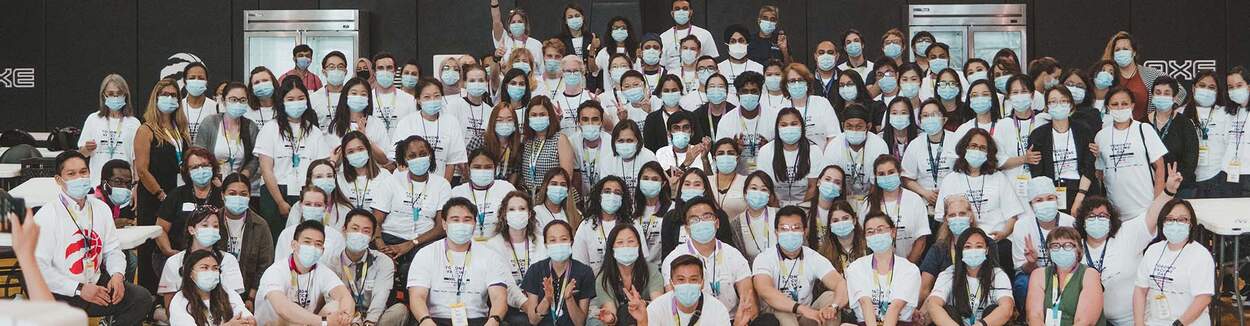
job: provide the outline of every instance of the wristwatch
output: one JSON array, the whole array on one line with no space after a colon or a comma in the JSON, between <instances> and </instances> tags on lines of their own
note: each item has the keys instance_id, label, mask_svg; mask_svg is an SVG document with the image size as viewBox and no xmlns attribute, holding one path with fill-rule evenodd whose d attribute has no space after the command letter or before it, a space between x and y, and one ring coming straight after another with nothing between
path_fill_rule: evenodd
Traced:
<instances>
[{"instance_id":1,"label":"wristwatch","mask_svg":"<svg viewBox=\"0 0 1250 326\"><path fill-rule=\"evenodd\" d=\"M77 286L74 293L75 296L81 296L82 294L82 290L84 286L85 285L81 283L77 285Z\"/></svg>"},{"instance_id":2,"label":"wristwatch","mask_svg":"<svg viewBox=\"0 0 1250 326\"><path fill-rule=\"evenodd\" d=\"M493 320L497 322L497 324L502 325L502 319L500 316L496 315L493 315L488 318L491 320Z\"/></svg>"}]
</instances>

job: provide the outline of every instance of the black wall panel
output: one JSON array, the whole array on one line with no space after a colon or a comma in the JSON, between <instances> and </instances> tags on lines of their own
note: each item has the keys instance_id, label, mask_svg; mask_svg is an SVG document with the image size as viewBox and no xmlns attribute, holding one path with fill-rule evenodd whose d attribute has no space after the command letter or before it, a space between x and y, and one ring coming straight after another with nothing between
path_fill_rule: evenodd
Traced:
<instances>
[{"instance_id":1,"label":"black wall panel","mask_svg":"<svg viewBox=\"0 0 1250 326\"><path fill-rule=\"evenodd\" d=\"M138 74L135 80L142 89L149 90L165 74L161 71L169 64L171 56L180 53L196 55L208 69L210 90L218 83L230 77L230 71L234 69L230 60L231 48L219 45L231 43L230 33L231 7L208 2L147 0L139 0L138 29L138 53L137 60ZM134 97L145 101L150 94L146 92L142 94L138 94Z\"/></svg>"},{"instance_id":2,"label":"black wall panel","mask_svg":"<svg viewBox=\"0 0 1250 326\"><path fill-rule=\"evenodd\" d=\"M306 9L319 9L317 1L305 0L258 0L258 9L267 10L283 10Z\"/></svg>"},{"instance_id":3,"label":"black wall panel","mask_svg":"<svg viewBox=\"0 0 1250 326\"><path fill-rule=\"evenodd\" d=\"M371 50L367 55L371 57L375 53L382 51L387 51L393 54L397 59L399 64L417 55L417 43L419 34L417 29L418 21L418 2L409 0L374 0L370 1L336 0L321 0L319 9L357 9L369 12L369 46ZM438 21L451 22L456 21L465 13L457 9L441 11L437 15ZM441 1L461 5L469 1ZM439 31L445 33L457 33L452 28ZM421 8L429 13L424 4L431 1L421 1Z\"/></svg>"},{"instance_id":4,"label":"black wall panel","mask_svg":"<svg viewBox=\"0 0 1250 326\"><path fill-rule=\"evenodd\" d=\"M814 64L812 54L820 41L828 40L836 42L838 48L842 49L842 35L849 29L855 29L861 32L864 46L864 55L870 60L875 60L882 56L881 36L890 28L900 28L906 35L906 16L905 18L906 0L838 0L834 1L810 1L807 13L807 30L812 40L801 48L795 48L791 45L792 49L804 49L803 63ZM787 19L783 11L782 20Z\"/></svg>"},{"instance_id":5,"label":"black wall panel","mask_svg":"<svg viewBox=\"0 0 1250 326\"><path fill-rule=\"evenodd\" d=\"M1229 67L1239 65L1246 66L1250 65L1250 19L1245 19L1250 16L1250 1L1240 0L1226 0L1227 10L1224 11L1227 25L1224 29L1225 33L1227 49L1226 58L1222 58L1227 64L1224 66Z\"/></svg>"},{"instance_id":6,"label":"black wall panel","mask_svg":"<svg viewBox=\"0 0 1250 326\"><path fill-rule=\"evenodd\" d=\"M90 112L98 110L98 96L101 79L111 73L119 73L129 82L133 99L145 99L152 85L137 85L137 50L138 9L136 2L119 1L102 2L66 0L47 0L45 13L46 33L45 91L46 95L42 109L47 117L47 121L42 129L67 126L81 127L84 117ZM135 101L136 106L144 105Z\"/></svg>"},{"instance_id":7,"label":"black wall panel","mask_svg":"<svg viewBox=\"0 0 1250 326\"><path fill-rule=\"evenodd\" d=\"M778 1L760 0L708 0L708 7L706 13L708 24L700 26L709 30L717 42L718 49L722 56L729 56L724 32L727 27L736 24L744 25L752 34L750 38L757 38L759 29L757 19L760 7L766 4L771 4L778 7L780 14L780 23L778 30L785 31L792 55L796 56L796 60L802 60L802 53L807 53L806 48L808 31L805 27L810 22L807 14L809 3L818 1L800 0Z\"/></svg>"},{"instance_id":8,"label":"black wall panel","mask_svg":"<svg viewBox=\"0 0 1250 326\"><path fill-rule=\"evenodd\" d=\"M4 27L0 29L0 44L6 44L6 50L0 52L0 107L0 113L5 117L0 120L0 131L18 127L29 130L44 129L46 119L44 107L44 92L50 88L48 83L45 60L45 30L44 17L45 3L40 1L19 1L6 5L5 10L0 11L0 21L4 21ZM19 72L23 77L22 85L18 85L16 76ZM33 86L26 80L33 73ZM22 114L11 114L19 111Z\"/></svg>"},{"instance_id":9,"label":"black wall panel","mask_svg":"<svg viewBox=\"0 0 1250 326\"><path fill-rule=\"evenodd\" d=\"M1107 41L1117 32L1130 30L1130 18L1124 15L1108 15L1108 13L1129 8L1129 0L1086 1L1082 0L1045 0L1035 2L1029 37L1033 46L1030 53L1030 57L1049 56L1057 59L1067 67L1086 69L1101 58ZM1073 22L1097 22L1092 24L1077 24Z\"/></svg>"},{"instance_id":10,"label":"black wall panel","mask_svg":"<svg viewBox=\"0 0 1250 326\"><path fill-rule=\"evenodd\" d=\"M1225 10L1226 6L1223 1L1213 0L1201 0L1181 2L1175 2L1160 0L1134 0L1131 7L1131 25L1133 35L1149 35L1147 39L1140 41L1138 59L1140 63L1147 60L1167 61L1166 65L1157 66L1165 72L1184 80L1191 78L1202 65L1208 65L1207 69L1216 68L1210 65L1211 60L1223 61L1226 57L1226 44L1218 41L1224 37L1225 16L1214 14Z\"/></svg>"},{"instance_id":11,"label":"black wall panel","mask_svg":"<svg viewBox=\"0 0 1250 326\"><path fill-rule=\"evenodd\" d=\"M471 1L457 2L438 0L417 0L415 44L420 44L416 54L420 59L421 70L424 75L432 75L432 56L437 54L460 53L469 53L477 57L492 52L490 2L486 1ZM511 9L515 8L513 1L501 1L501 16L505 19ZM381 49L374 44L373 49Z\"/></svg>"}]
</instances>

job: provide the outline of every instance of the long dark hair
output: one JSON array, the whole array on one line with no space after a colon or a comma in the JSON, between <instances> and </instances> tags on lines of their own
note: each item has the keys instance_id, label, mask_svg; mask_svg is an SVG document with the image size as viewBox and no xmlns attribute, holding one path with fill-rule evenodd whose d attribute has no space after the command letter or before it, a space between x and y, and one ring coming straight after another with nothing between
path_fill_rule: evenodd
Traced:
<instances>
[{"instance_id":1,"label":"long dark hair","mask_svg":"<svg viewBox=\"0 0 1250 326\"><path fill-rule=\"evenodd\" d=\"M536 189L531 207L545 204L549 199L546 192L549 185L556 176L562 176L566 181L569 194L565 198L563 203L559 203L566 218L575 229L579 226L582 219L578 205L578 201L575 195L582 196L576 190L577 188L569 173L569 172L558 166L548 170L540 185Z\"/></svg>"},{"instance_id":2,"label":"long dark hair","mask_svg":"<svg viewBox=\"0 0 1250 326\"><path fill-rule=\"evenodd\" d=\"M951 288L951 300L946 303L953 306L955 312L958 316L957 320L962 320L974 315L976 307L986 306L990 299L989 292L1000 289L993 289L994 280L997 268L994 251L989 238L983 230L975 226L970 228L959 236L955 247L960 249L955 252ZM968 281L966 276L968 268L962 260L963 254L962 248L973 235L981 237L986 243L986 256L991 258L985 260L978 268L976 277L979 284L977 297L979 302L968 302L969 295L967 285Z\"/></svg>"},{"instance_id":3,"label":"long dark hair","mask_svg":"<svg viewBox=\"0 0 1250 326\"><path fill-rule=\"evenodd\" d=\"M187 254L179 273L182 279L179 292L187 300L186 312L194 318L196 325L213 325L225 323L233 316L231 304L224 287L220 284L208 292L209 296L209 304L207 308L199 294L199 289L192 276L192 272L194 263L206 258L211 258L220 265L222 259L212 252L205 250L198 250ZM207 320L209 315L213 317L212 321Z\"/></svg>"},{"instance_id":4,"label":"long dark hair","mask_svg":"<svg viewBox=\"0 0 1250 326\"><path fill-rule=\"evenodd\" d=\"M953 171L966 174L970 173L971 168L965 157L969 143L973 137L980 136L986 140L986 147L987 159L979 169L982 175L994 174L997 170L998 164L996 156L998 151L995 142L989 132L984 129L978 128L971 128L962 139L959 140L956 146L956 153L958 157L953 166Z\"/></svg>"},{"instance_id":5,"label":"long dark hair","mask_svg":"<svg viewBox=\"0 0 1250 326\"><path fill-rule=\"evenodd\" d=\"M638 242L639 257L631 265L632 287L636 289L647 289L650 272L646 260L646 253L642 250L646 242L645 237L630 223L617 223L615 227L611 230L606 240L602 266L600 270L601 282L604 292L619 303L624 303L626 297L623 291L625 286L622 282L622 275L617 267L618 263L614 255L615 250L613 245L621 232L633 232ZM640 292L644 299L650 297L649 291Z\"/></svg>"},{"instance_id":6,"label":"long dark hair","mask_svg":"<svg viewBox=\"0 0 1250 326\"><path fill-rule=\"evenodd\" d=\"M288 121L289 117L285 111L285 104L282 98L291 91L298 90L306 94L305 103L306 109L300 117L301 132L305 136L312 132L309 127L319 127L316 112L312 110L311 105L307 97L311 95L305 87L299 78L288 77L282 80L281 87L275 91L275 100L273 109L279 130L279 135L286 140L293 140L296 138Z\"/></svg>"},{"instance_id":7,"label":"long dark hair","mask_svg":"<svg viewBox=\"0 0 1250 326\"><path fill-rule=\"evenodd\" d=\"M869 215L876 212L884 213L883 205L884 199L884 190L875 184L871 186L867 199L868 205L867 211ZM901 163L896 157L887 154L883 154L876 158L873 163L873 169L872 174L875 175L876 168L884 164L892 164L895 168L901 179L902 168ZM896 190L900 191L899 197L903 196L902 191L904 188L900 185Z\"/></svg>"},{"instance_id":8,"label":"long dark hair","mask_svg":"<svg viewBox=\"0 0 1250 326\"><path fill-rule=\"evenodd\" d=\"M846 185L846 173L841 167L835 164L830 164L822 169L817 179L817 187L819 185L823 176L831 170L835 170L838 174L842 176L842 182L837 185L840 190L839 195L836 197L831 199L831 201L845 200L846 196L845 192L846 190L845 183ZM814 209L818 206L821 198L818 190L808 201L810 210L808 215L810 219L815 220L816 210Z\"/></svg>"},{"instance_id":9,"label":"long dark hair","mask_svg":"<svg viewBox=\"0 0 1250 326\"><path fill-rule=\"evenodd\" d=\"M661 175L661 189L657 196L657 205L656 214L663 216L673 205L672 192L667 174L661 165L656 161L649 161L640 168L637 177L637 184L641 184L643 172L651 171ZM634 201L634 214L636 219L643 219L646 207L646 198L640 189L637 189L638 185L635 185L634 193L633 197Z\"/></svg>"},{"instance_id":10,"label":"long dark hair","mask_svg":"<svg viewBox=\"0 0 1250 326\"><path fill-rule=\"evenodd\" d=\"M888 153L897 157L901 157L904 153L899 150L898 146L895 146L896 141L896 137L895 133L900 131L894 128L889 122L889 117L891 114L891 109L895 104L900 103L906 108L908 118L910 122L906 128L901 130L906 136L908 143L919 135L920 131L918 127L918 118L919 114L916 113L917 109L913 107L911 101L907 98L900 96L895 96L886 107L884 114L886 121L882 127L881 136L888 146ZM871 125L877 123L877 121L870 121Z\"/></svg>"},{"instance_id":11,"label":"long dark hair","mask_svg":"<svg viewBox=\"0 0 1250 326\"><path fill-rule=\"evenodd\" d=\"M617 224L632 224L633 220L632 205L630 196L628 196L628 184L620 177L614 175L610 175L603 178L591 188L590 192L586 195L589 204L585 206L583 218L590 221L593 227L599 227L602 222L601 219L602 209L598 203L601 202L603 187L610 182L614 182L618 184L622 191L622 202L621 206L615 214L616 218Z\"/></svg>"},{"instance_id":12,"label":"long dark hair","mask_svg":"<svg viewBox=\"0 0 1250 326\"><path fill-rule=\"evenodd\" d=\"M227 232L225 232L226 224L224 218L216 207L212 205L203 205L196 208L189 216L186 222L184 230L172 230L170 231L183 232L184 244L184 248L190 250L192 244L197 240L189 233L189 229L193 229L199 223L211 218L218 220L218 226L217 230L221 239L228 239ZM219 240L211 246L211 251L213 252L213 256L219 259L221 258L218 252L226 251L226 241ZM188 258L184 257L184 264Z\"/></svg>"},{"instance_id":13,"label":"long dark hair","mask_svg":"<svg viewBox=\"0 0 1250 326\"><path fill-rule=\"evenodd\" d=\"M814 246L820 245L815 249L828 259L840 273L845 272L844 268L851 262L868 254L862 223L858 220L856 212L850 203L844 200L836 200L827 213L830 218L835 211L843 211L850 215L854 230L851 234L852 242L848 257L843 257L847 251L838 239L831 231L820 232L817 219L809 219L809 231L807 236L809 245ZM814 212L819 208L810 208L809 211ZM809 213L810 217L816 213Z\"/></svg>"},{"instance_id":14,"label":"long dark hair","mask_svg":"<svg viewBox=\"0 0 1250 326\"><path fill-rule=\"evenodd\" d=\"M244 128L240 128L240 132L238 132L238 136L244 148L242 155L242 161L240 167L248 165L255 157L252 151L255 145L253 135ZM230 117L224 113L225 97L230 91L237 88L242 90L246 93L248 100L254 97L251 93L250 86L244 84L236 81L231 81L226 84L222 91L222 107L220 115L220 119L224 121ZM241 116L236 119L240 126L244 126L254 124L249 120ZM222 133L226 132L224 127L217 132ZM249 105L249 110L256 107ZM258 129L262 126L255 126Z\"/></svg>"},{"instance_id":15,"label":"long dark hair","mask_svg":"<svg viewBox=\"0 0 1250 326\"><path fill-rule=\"evenodd\" d=\"M638 38L630 20L622 16L616 16L611 18L607 25L607 29L603 35L604 39L604 49L610 49L604 52L611 54L615 54L615 48L619 45L617 41L611 37L614 23L618 21L624 22L628 35L623 43L626 50L624 55L632 62L634 54L639 47ZM613 81L614 85L620 81Z\"/></svg>"},{"instance_id":16,"label":"long dark hair","mask_svg":"<svg viewBox=\"0 0 1250 326\"><path fill-rule=\"evenodd\" d=\"M507 106L511 106L514 101L508 94L507 88L510 81L520 76L524 81L526 85L526 91L520 102L521 107L527 106L531 97L532 86L530 77L525 74L522 70L509 67L502 80L500 85L500 89L497 94L500 94L500 104ZM520 123L520 118L518 117L518 123ZM520 129L521 125L517 127Z\"/></svg>"},{"instance_id":17,"label":"long dark hair","mask_svg":"<svg viewBox=\"0 0 1250 326\"><path fill-rule=\"evenodd\" d=\"M346 146L353 140L360 140L365 148L368 159L365 168L368 172L367 178L371 180L379 176L380 170L376 163L372 154L372 150L373 146L367 136L363 133L359 131L351 131L342 137L339 147L345 162L346 158ZM342 168L342 173L345 180L349 180L355 182L358 176L355 168L350 163L344 164L340 161ZM357 196L362 196L365 194L357 194Z\"/></svg>"},{"instance_id":18,"label":"long dark hair","mask_svg":"<svg viewBox=\"0 0 1250 326\"><path fill-rule=\"evenodd\" d=\"M852 69L841 71L839 79L843 76L849 77L854 84L857 91L856 99L849 102L843 99L840 95L832 94L828 96L831 103L836 112L841 112L849 103L858 103L862 105L866 105L873 102L865 85L864 78L856 71ZM838 86L839 83L835 80L833 89L835 93L842 86Z\"/></svg>"},{"instance_id":19,"label":"long dark hair","mask_svg":"<svg viewBox=\"0 0 1250 326\"><path fill-rule=\"evenodd\" d=\"M1197 103L1194 94L1198 88L1197 84L1201 79L1209 77L1215 81L1216 87L1216 100L1212 107L1221 106L1225 104L1222 100L1226 91L1224 84L1217 76L1214 71L1203 71L1196 74L1190 89L1189 95L1186 100L1181 106L1184 108L1180 115L1189 119L1197 127L1203 127L1197 111Z\"/></svg>"},{"instance_id":20,"label":"long dark hair","mask_svg":"<svg viewBox=\"0 0 1250 326\"><path fill-rule=\"evenodd\" d=\"M364 86L366 90L366 95L368 103L361 113L363 116L368 117L372 116L373 108L373 93L367 80L353 77L345 82L342 89L333 117L326 129L336 135L342 136L348 132L352 121L350 108L347 103L348 94L351 88L358 85Z\"/></svg>"},{"instance_id":21,"label":"long dark hair","mask_svg":"<svg viewBox=\"0 0 1250 326\"><path fill-rule=\"evenodd\" d=\"M968 121L974 121L976 118L976 114L971 108L971 93L973 88L979 85L984 85L990 90L989 95L991 105L987 113L991 116L991 121L996 121L1000 119L1002 110L999 95L992 81L988 79L984 80L980 80L970 83L967 94L965 94L965 102L960 104L953 113L946 111L943 104L941 112L949 120L954 120L961 124ZM940 96L936 96L932 99L938 99L938 103L941 105ZM1014 76L1009 79L1017 78Z\"/></svg>"},{"instance_id":22,"label":"long dark hair","mask_svg":"<svg viewBox=\"0 0 1250 326\"><path fill-rule=\"evenodd\" d=\"M675 202L677 206L682 206L686 204L686 201L682 199L680 194L684 187L684 180L689 176L693 174L703 183L703 195L699 197L710 198L714 198L710 182L706 173L700 169L695 167L692 167L685 170L677 181L678 189L676 189L677 195ZM712 205L715 207L719 209L719 205Z\"/></svg>"},{"instance_id":23,"label":"long dark hair","mask_svg":"<svg viewBox=\"0 0 1250 326\"><path fill-rule=\"evenodd\" d=\"M774 140L781 140L779 124L782 116L793 115L797 117L800 122L800 127L802 132L800 137L796 144L798 147L797 164L795 176L796 180L790 180L789 175L786 173L788 169L784 153L784 144L777 143L774 147L774 155L772 165L773 173L780 182L791 182L804 179L811 168L810 155L810 141L806 136L806 125L805 120L800 112L796 109L792 107L787 107L780 110L777 116L774 133Z\"/></svg>"}]
</instances>

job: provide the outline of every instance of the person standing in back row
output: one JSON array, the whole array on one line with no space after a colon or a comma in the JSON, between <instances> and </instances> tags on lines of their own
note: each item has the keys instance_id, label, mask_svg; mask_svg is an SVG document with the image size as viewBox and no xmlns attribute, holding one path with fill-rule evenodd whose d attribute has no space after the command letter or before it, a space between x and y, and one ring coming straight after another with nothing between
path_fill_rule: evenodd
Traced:
<instances>
[{"instance_id":1,"label":"person standing in back row","mask_svg":"<svg viewBox=\"0 0 1250 326\"><path fill-rule=\"evenodd\" d=\"M706 45L701 47L696 57L709 56L716 58L720 56L711 33L705 29L694 25L691 20L694 12L689 0L674 0L672 6L671 15L675 25L659 35L662 45L661 67L680 67L680 47L683 39L692 35L698 39L698 43Z\"/></svg>"},{"instance_id":2,"label":"person standing in back row","mask_svg":"<svg viewBox=\"0 0 1250 326\"><path fill-rule=\"evenodd\" d=\"M299 44L292 49L292 54L295 67L283 74L278 80L285 80L287 76L297 76L302 80L305 87L311 92L319 90L322 86L322 82L318 76L310 71L309 69L313 56L313 50L308 44Z\"/></svg>"}]
</instances>

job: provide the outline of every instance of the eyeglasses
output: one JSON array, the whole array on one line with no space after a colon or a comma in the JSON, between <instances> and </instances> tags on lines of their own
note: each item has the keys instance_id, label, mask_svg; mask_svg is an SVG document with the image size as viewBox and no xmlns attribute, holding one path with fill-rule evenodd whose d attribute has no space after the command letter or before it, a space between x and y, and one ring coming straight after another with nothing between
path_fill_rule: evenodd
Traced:
<instances>
[{"instance_id":1,"label":"eyeglasses","mask_svg":"<svg viewBox=\"0 0 1250 326\"><path fill-rule=\"evenodd\" d=\"M113 178L106 180L106 184L114 188L129 188L134 187L137 183L130 179Z\"/></svg>"},{"instance_id":2,"label":"eyeglasses","mask_svg":"<svg viewBox=\"0 0 1250 326\"><path fill-rule=\"evenodd\" d=\"M1049 250L1053 251L1060 250L1073 250L1077 247L1077 243L1068 242L1063 243L1052 243L1047 246Z\"/></svg>"},{"instance_id":3,"label":"eyeglasses","mask_svg":"<svg viewBox=\"0 0 1250 326\"><path fill-rule=\"evenodd\" d=\"M865 228L865 235L871 235L887 233L891 230L890 229L887 225L882 225L875 228Z\"/></svg>"},{"instance_id":4,"label":"eyeglasses","mask_svg":"<svg viewBox=\"0 0 1250 326\"><path fill-rule=\"evenodd\" d=\"M714 221L715 221L719 218L713 213L704 213L706 214L692 216L688 216L687 219L690 222Z\"/></svg>"},{"instance_id":5,"label":"eyeglasses","mask_svg":"<svg viewBox=\"0 0 1250 326\"><path fill-rule=\"evenodd\" d=\"M938 86L942 86L953 87L959 86L958 82L952 81L941 81L937 83Z\"/></svg>"},{"instance_id":6,"label":"eyeglasses","mask_svg":"<svg viewBox=\"0 0 1250 326\"><path fill-rule=\"evenodd\" d=\"M1175 222L1188 224L1190 222L1190 218L1187 216L1174 216L1168 215L1170 216L1165 216L1165 222Z\"/></svg>"},{"instance_id":7,"label":"eyeglasses","mask_svg":"<svg viewBox=\"0 0 1250 326\"><path fill-rule=\"evenodd\" d=\"M790 232L799 231L799 232L803 231L803 226L800 224L780 224L782 225L778 225L778 231L781 232Z\"/></svg>"}]
</instances>

